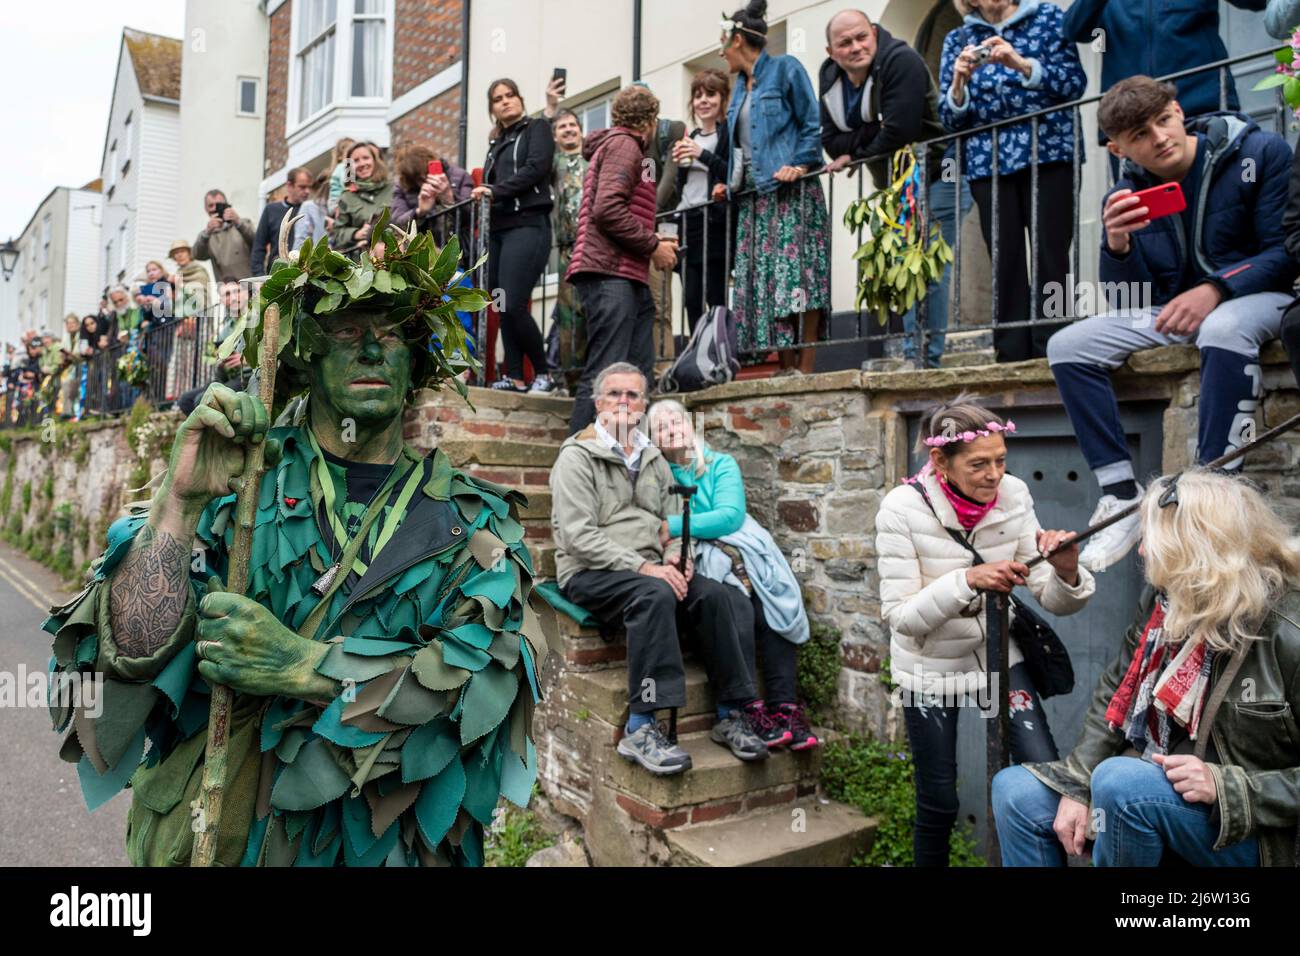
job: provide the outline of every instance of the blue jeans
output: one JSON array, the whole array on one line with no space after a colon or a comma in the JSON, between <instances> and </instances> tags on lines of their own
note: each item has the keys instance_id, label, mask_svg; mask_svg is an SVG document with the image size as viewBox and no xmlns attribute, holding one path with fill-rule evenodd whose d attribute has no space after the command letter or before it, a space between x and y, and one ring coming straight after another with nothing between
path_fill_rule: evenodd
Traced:
<instances>
[{"instance_id":1,"label":"blue jeans","mask_svg":"<svg viewBox=\"0 0 1300 956\"><path fill-rule=\"evenodd\" d=\"M1174 853L1193 866L1259 866L1258 842L1254 837L1214 852L1219 826L1211 817L1212 807L1202 803L1188 803L1169 783L1162 768L1135 757L1111 757L1098 764L1091 777L1091 791L1098 832L1093 851L1094 866L1157 867L1167 851ZM992 801L1004 866L1066 866L1065 852L1052 829L1061 797L1021 766L1009 766L994 777Z\"/></svg>"},{"instance_id":2,"label":"blue jeans","mask_svg":"<svg viewBox=\"0 0 1300 956\"><path fill-rule=\"evenodd\" d=\"M916 361L920 347L921 333L918 312L925 308L924 322L927 333L925 347L925 367L938 367L944 350L948 321L950 276L953 270L951 264L944 269L938 282L930 285L926 298L903 315L904 334L904 357ZM955 244L956 233L961 221L972 205L973 201L967 180L962 176L959 184L936 179L929 184L928 209L931 219L939 223L942 237L952 248ZM960 185L960 210L955 209Z\"/></svg>"}]
</instances>

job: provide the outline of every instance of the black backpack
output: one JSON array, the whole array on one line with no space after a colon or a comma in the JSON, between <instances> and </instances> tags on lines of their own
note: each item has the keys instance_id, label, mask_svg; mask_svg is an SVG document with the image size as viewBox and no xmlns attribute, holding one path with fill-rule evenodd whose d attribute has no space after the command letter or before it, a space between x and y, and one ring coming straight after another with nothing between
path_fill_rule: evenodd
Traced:
<instances>
[{"instance_id":1,"label":"black backpack","mask_svg":"<svg viewBox=\"0 0 1300 956\"><path fill-rule=\"evenodd\" d=\"M731 381L739 371L736 319L732 311L723 306L714 306L701 318L685 348L658 383L658 390L665 394L695 391Z\"/></svg>"}]
</instances>

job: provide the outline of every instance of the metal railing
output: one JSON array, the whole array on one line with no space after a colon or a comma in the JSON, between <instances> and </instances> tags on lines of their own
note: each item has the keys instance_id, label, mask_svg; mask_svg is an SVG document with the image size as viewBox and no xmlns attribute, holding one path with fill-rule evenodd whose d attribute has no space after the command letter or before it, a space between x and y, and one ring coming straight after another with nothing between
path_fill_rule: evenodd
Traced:
<instances>
[{"instance_id":1,"label":"metal railing","mask_svg":"<svg viewBox=\"0 0 1300 956\"><path fill-rule=\"evenodd\" d=\"M796 350L836 345L865 345L867 352L916 334L918 357L924 355L932 333L928 324L930 308L943 307L950 317L942 331L986 331L1032 327L1076 319L1073 290L1065 289L1067 308L1063 315L1042 316L1039 204L1039 126L1048 115L1069 115L1073 149L1070 174L1073 196L1069 243L1070 276L1080 284L1082 170L1088 159L1105 163L1108 187L1115 182L1105 147L1085 145L1082 109L1098 104L1102 95L1092 95L914 144L919 160L918 213L928 230L930 185L927 158L931 149L943 145L954 160L957 173L953 254L950 270L951 306L933 302L930 294L916 304L916 333L881 327L875 315L860 308L834 309L836 268L849 267L857 277L852 255L862 243L862 226L854 234L835 219L837 177L823 168L797 179L799 209L807 208L810 188L819 187L826 203L830 235L827 240L827 306L822 312L818 340L780 346ZM1005 315L1006 291L995 281L1004 251L1001 230L993 228L987 250L993 278L986 321L954 323L962 314L962 274L972 267L969 248L963 249L961 191L966 147L974 137L986 135L992 138L991 219L998 222L1005 175L998 167L999 137L1024 124L1029 124L1031 209L1028 249L1028 316L1020 319ZM711 201L658 213L657 222L679 222L682 239L690 216L698 217L704 252L702 268L707 269L711 232L721 223L729 302L743 282L748 300L753 301L753 276L734 273L735 244L733 238L737 224L754 215L760 196L753 188L734 193L729 200ZM656 359L670 360L708 306L708 282L700 282L701 300L685 302L687 259L680 255L676 275L683 293L668 323L656 322ZM1213 71L1219 76L1219 109L1228 110L1232 68L1256 62L1272 67L1275 48L1268 48L1160 77L1168 82ZM865 180L868 165L889 161L887 153L855 160L843 169L858 200L870 194ZM547 302L554 299L551 276L543 275L536 289L544 340L554 319ZM1279 135L1285 135L1288 113L1279 90L1273 93L1272 126ZM779 346L761 339L753 348L742 350L742 360L752 363L767 359ZM799 329L806 324L808 309L793 314ZM806 262L795 262L797 274L804 274ZM741 314L737 318L744 323L752 318ZM803 254L803 242L797 242L798 254Z\"/></svg>"},{"instance_id":2,"label":"metal railing","mask_svg":"<svg viewBox=\"0 0 1300 956\"><path fill-rule=\"evenodd\" d=\"M168 408L187 392L201 388L222 377L215 352L226 320L219 305L194 316L149 321L148 329L131 331L128 336L88 355L78 355L75 361L58 372L43 374L33 387L19 387L17 370L7 376L7 387L0 399L0 428L34 427L51 418L78 419L117 415L129 411L137 398L144 397L157 408ZM130 376L125 367L135 365L140 371Z\"/></svg>"},{"instance_id":3,"label":"metal railing","mask_svg":"<svg viewBox=\"0 0 1300 956\"><path fill-rule=\"evenodd\" d=\"M853 233L834 220L837 174L822 168L797 179L799 210L808 207L810 189L818 190L811 200L827 205L826 303L817 340L802 341L810 310L803 308L787 317L795 321L795 342L758 341L740 354L743 362L762 362L778 350L863 345L867 354L915 334L918 357L925 355L930 336L929 309L943 307L949 318L937 332L1015 329L1077 319L1072 300L1064 316L1040 316L1039 125L1047 116L1069 113L1072 140L1071 179L1073 194L1069 257L1073 279L1081 282L1080 199L1085 152L1082 109L1098 104L1102 96L1094 95L914 144L918 157L917 213L929 232L929 152L939 144L949 151L960 178L967 144L976 136L989 135L992 141L990 216L997 223L1004 175L999 168L999 137L1028 122L1030 130L1029 312L1025 319L1003 316L1005 292L996 280L1003 253L1001 230L993 228L987 250L993 278L986 322L962 323L962 272L971 267L962 237L961 181L954 182L956 223L950 276L951 306L926 296L916 304L916 332L881 327L875 315L860 308L834 309L836 262L854 269L852 255L862 243L862 226ZM167 407L186 391L218 378L214 349L222 321L219 306L197 316L160 322L128 344L117 342L72 367L81 378L74 417L121 414L142 394L159 407ZM724 199L658 212L656 222L677 224L680 239L687 240L693 216L697 221L701 256L679 255L676 270L660 275L662 302L674 300L673 276L681 287L680 307L656 319L655 349L657 364L672 360L709 304L709 251L715 251L720 228L726 302L732 304L742 283L746 300L753 301L755 250L749 253L751 268L745 276L735 273L735 232L745 217L755 223L761 195L752 187ZM438 208L421 222L442 246L454 234L461 240L463 267L478 263L491 249L491 200L485 197ZM0 400L0 428L36 424L54 412L51 388L18 389L11 374ZM553 241L551 258L535 286L532 304L544 342L550 344L565 263L573 248ZM1233 68L1251 63L1273 65L1275 48L1268 48L1160 77L1169 82L1214 70L1219 78L1219 109L1229 108L1229 82ZM495 356L483 354L489 341L489 307L465 318L482 365L475 384L489 384ZM886 153L853 160L843 171L857 200L866 197L868 166L890 160ZM138 387L123 380L118 362L131 348L139 351L148 367L147 381ZM1288 112L1279 89L1274 92L1271 112L1275 132L1286 134ZM459 280L490 292L486 262ZM704 269L698 302L687 301L688 269ZM580 352L578 326L553 331L571 337L560 353L575 356ZM552 372L579 372L581 362L553 365ZM1109 156L1103 147L1088 150L1094 160ZM1113 184L1114 168L1106 161L1108 185ZM796 274L804 275L806 262L795 262ZM803 256L803 242L796 242L797 255ZM691 253L688 240L680 250Z\"/></svg>"}]
</instances>

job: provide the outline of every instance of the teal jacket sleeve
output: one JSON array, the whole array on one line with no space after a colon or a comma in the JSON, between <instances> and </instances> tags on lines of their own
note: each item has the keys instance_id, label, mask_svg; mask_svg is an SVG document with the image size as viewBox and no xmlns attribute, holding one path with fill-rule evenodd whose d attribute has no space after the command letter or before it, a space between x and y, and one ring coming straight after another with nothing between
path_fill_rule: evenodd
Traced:
<instances>
[{"instance_id":1,"label":"teal jacket sleeve","mask_svg":"<svg viewBox=\"0 0 1300 956\"><path fill-rule=\"evenodd\" d=\"M746 513L746 500L743 479L735 459L730 455L716 454L707 476L712 484L712 506L706 510L692 512L691 531L694 538L707 540L717 539L737 532L743 525ZM682 520L680 514L667 517L669 535L678 538L682 531Z\"/></svg>"}]
</instances>

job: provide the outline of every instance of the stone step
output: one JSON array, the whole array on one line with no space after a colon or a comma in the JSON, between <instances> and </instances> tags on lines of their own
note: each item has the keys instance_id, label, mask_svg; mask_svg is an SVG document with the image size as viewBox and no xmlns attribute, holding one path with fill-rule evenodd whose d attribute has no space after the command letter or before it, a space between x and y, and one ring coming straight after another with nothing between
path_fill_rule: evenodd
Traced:
<instances>
[{"instance_id":1,"label":"stone step","mask_svg":"<svg viewBox=\"0 0 1300 956\"><path fill-rule=\"evenodd\" d=\"M538 489L526 487L519 489L529 498L527 507L520 509L519 516L526 521L533 520L543 522L545 526L549 528L552 504L552 495L549 489Z\"/></svg>"},{"instance_id":2,"label":"stone step","mask_svg":"<svg viewBox=\"0 0 1300 956\"><path fill-rule=\"evenodd\" d=\"M992 330L986 329L950 330L945 334L945 353L980 351L993 348Z\"/></svg>"},{"instance_id":3,"label":"stone step","mask_svg":"<svg viewBox=\"0 0 1300 956\"><path fill-rule=\"evenodd\" d=\"M657 776L613 753L606 762L608 783L647 811L660 810L668 816L656 826L679 826L689 821L689 811L702 805L731 801L759 791L769 791L771 802L784 802L794 799L801 784L806 790L815 787L820 764L821 748L800 752L776 749L765 761L741 762L726 748L713 742L705 731L679 735L679 745L692 756L691 770L671 776ZM624 808L635 814L623 801Z\"/></svg>"},{"instance_id":4,"label":"stone step","mask_svg":"<svg viewBox=\"0 0 1300 956\"><path fill-rule=\"evenodd\" d=\"M473 471L473 466L502 466L529 469L550 469L560 448L560 442L530 441L518 441L492 438L488 439L448 439L441 442L439 446L455 466Z\"/></svg>"},{"instance_id":5,"label":"stone step","mask_svg":"<svg viewBox=\"0 0 1300 956\"><path fill-rule=\"evenodd\" d=\"M996 362L995 354L992 348L955 352L945 352L940 361L940 368L962 368L979 366L992 365Z\"/></svg>"},{"instance_id":6,"label":"stone step","mask_svg":"<svg viewBox=\"0 0 1300 956\"><path fill-rule=\"evenodd\" d=\"M752 813L718 822L667 830L665 835L671 851L670 865L719 867L760 866L840 867L848 865L856 855L869 848L876 830L876 822L853 808L836 802L825 804L810 798L800 800L793 806ZM796 817L796 809L805 812Z\"/></svg>"},{"instance_id":7,"label":"stone step","mask_svg":"<svg viewBox=\"0 0 1300 956\"><path fill-rule=\"evenodd\" d=\"M600 670L573 673L569 678L567 690L594 715L614 726L621 726L626 722L628 710L628 679L626 667L616 666ZM678 719L704 714L715 715L713 694L703 667L689 658L685 663L686 689L686 705L678 710ZM620 641L618 645L626 652L625 643Z\"/></svg>"}]
</instances>

